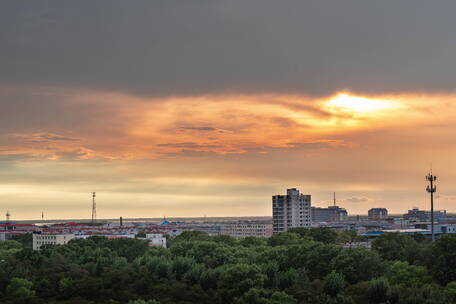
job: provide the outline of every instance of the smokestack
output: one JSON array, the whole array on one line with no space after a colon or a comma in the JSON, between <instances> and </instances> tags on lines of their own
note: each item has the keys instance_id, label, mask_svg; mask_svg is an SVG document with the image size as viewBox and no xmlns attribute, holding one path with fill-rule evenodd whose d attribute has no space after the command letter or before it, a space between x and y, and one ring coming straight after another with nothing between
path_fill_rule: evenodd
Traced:
<instances>
[{"instance_id":1,"label":"smokestack","mask_svg":"<svg viewBox=\"0 0 456 304\"><path fill-rule=\"evenodd\" d=\"M120 220L120 226L123 226L123 219L121 215Z\"/></svg>"}]
</instances>

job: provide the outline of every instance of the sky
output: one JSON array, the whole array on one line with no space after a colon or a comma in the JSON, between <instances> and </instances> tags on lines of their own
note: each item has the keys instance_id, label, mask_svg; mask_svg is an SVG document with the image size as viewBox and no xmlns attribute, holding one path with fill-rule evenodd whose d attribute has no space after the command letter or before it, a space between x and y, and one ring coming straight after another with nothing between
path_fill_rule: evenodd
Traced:
<instances>
[{"instance_id":1,"label":"sky","mask_svg":"<svg viewBox=\"0 0 456 304\"><path fill-rule=\"evenodd\" d=\"M98 218L135 217L271 216L271 196L295 187L312 196L312 205L322 207L332 204L333 191L337 196L337 203L351 214L366 214L371 207L386 207L392 213L403 213L412 207L429 208L425 176L431 167L438 178L436 209L456 212L456 135L456 34L455 1L401 0L368 1L362 0L281 0L184 1L138 0L52 0L32 1L17 0L0 2L0 220L9 209L13 219L40 219L43 211L46 219L91 217L91 192L97 191Z\"/></svg>"}]
</instances>

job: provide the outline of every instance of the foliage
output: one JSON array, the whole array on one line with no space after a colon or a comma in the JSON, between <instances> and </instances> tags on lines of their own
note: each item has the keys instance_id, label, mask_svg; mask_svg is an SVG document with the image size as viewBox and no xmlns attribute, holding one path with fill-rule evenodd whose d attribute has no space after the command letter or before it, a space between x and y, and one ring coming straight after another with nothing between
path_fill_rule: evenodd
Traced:
<instances>
[{"instance_id":1,"label":"foliage","mask_svg":"<svg viewBox=\"0 0 456 304\"><path fill-rule=\"evenodd\" d=\"M376 304L386 303L389 302L391 295L391 290L389 282L384 278L378 278L370 281L368 291L368 295L369 303Z\"/></svg>"},{"instance_id":2,"label":"foliage","mask_svg":"<svg viewBox=\"0 0 456 304\"><path fill-rule=\"evenodd\" d=\"M335 231L319 228L300 228L268 238L235 238L227 236L210 236L206 233L189 231L169 240L169 248L150 247L141 239L125 239L109 240L103 237L73 240L65 246L51 246L39 251L34 251L30 248L26 237L12 241L0 242L0 303L105 304L166 304L177 303L226 304L230 303L289 304L305 303L326 304L363 304L367 303L428 304L456 303L456 236L443 236L434 243L416 237L393 234L385 234L374 241L372 250L364 248L344 248L338 244L345 244L360 240L350 231Z\"/></svg>"},{"instance_id":3,"label":"foliage","mask_svg":"<svg viewBox=\"0 0 456 304\"><path fill-rule=\"evenodd\" d=\"M12 256L16 253L20 251L21 251L22 247L21 243L13 240L10 240L6 241L1 241L0 244L0 260L4 260Z\"/></svg>"},{"instance_id":4,"label":"foliage","mask_svg":"<svg viewBox=\"0 0 456 304\"><path fill-rule=\"evenodd\" d=\"M346 284L344 278L341 274L338 273L333 271L325 277L324 282L323 291L328 295L332 297L336 297L338 295L343 293Z\"/></svg>"},{"instance_id":5,"label":"foliage","mask_svg":"<svg viewBox=\"0 0 456 304\"><path fill-rule=\"evenodd\" d=\"M32 248L33 239L32 234L28 233L29 234L19 234L13 235L12 240L14 240L22 244L22 246L28 248Z\"/></svg>"},{"instance_id":6,"label":"foliage","mask_svg":"<svg viewBox=\"0 0 456 304\"><path fill-rule=\"evenodd\" d=\"M377 252L364 248L349 248L340 252L337 257L332 260L332 268L339 272L344 274L346 280L352 284L362 281L367 281L375 277L381 276L383 273L385 268L381 259Z\"/></svg>"},{"instance_id":7,"label":"foliage","mask_svg":"<svg viewBox=\"0 0 456 304\"><path fill-rule=\"evenodd\" d=\"M138 238L145 238L146 237L146 233L142 231L140 232L138 232L135 237Z\"/></svg>"},{"instance_id":8,"label":"foliage","mask_svg":"<svg viewBox=\"0 0 456 304\"><path fill-rule=\"evenodd\" d=\"M34 291L32 289L33 283L25 279L19 278L13 278L9 284L6 290L6 294L9 296L14 297L18 297L20 298L34 295Z\"/></svg>"},{"instance_id":9,"label":"foliage","mask_svg":"<svg viewBox=\"0 0 456 304\"><path fill-rule=\"evenodd\" d=\"M160 304L160 302L155 300L132 300L127 303L129 304Z\"/></svg>"},{"instance_id":10,"label":"foliage","mask_svg":"<svg viewBox=\"0 0 456 304\"><path fill-rule=\"evenodd\" d=\"M394 261L387 266L386 276L391 283L394 284L410 286L421 286L425 284L430 283L432 280L431 276L427 273L426 267L422 266L411 265L407 262L398 261Z\"/></svg>"},{"instance_id":11,"label":"foliage","mask_svg":"<svg viewBox=\"0 0 456 304\"><path fill-rule=\"evenodd\" d=\"M299 234L291 232L283 232L281 233L275 234L271 237L269 238L268 243L271 246L282 246L286 245L297 244L299 243L301 239Z\"/></svg>"},{"instance_id":12,"label":"foliage","mask_svg":"<svg viewBox=\"0 0 456 304\"><path fill-rule=\"evenodd\" d=\"M456 235L444 235L437 240L431 247L431 256L434 257L428 261L429 268L432 274L437 281L442 284L446 284L456 280Z\"/></svg>"},{"instance_id":13,"label":"foliage","mask_svg":"<svg viewBox=\"0 0 456 304\"><path fill-rule=\"evenodd\" d=\"M288 232L295 233L299 234L302 237L307 237L315 241L322 242L328 244L332 244L336 243L338 236L337 232L327 227L311 228L300 227L296 227L288 230Z\"/></svg>"},{"instance_id":14,"label":"foliage","mask_svg":"<svg viewBox=\"0 0 456 304\"><path fill-rule=\"evenodd\" d=\"M425 262L421 254L423 250L422 244L418 242L411 236L398 233L385 233L377 238L372 244L372 249L376 250L380 255L383 259L390 260L399 260L406 261L412 264L424 264Z\"/></svg>"}]
</instances>

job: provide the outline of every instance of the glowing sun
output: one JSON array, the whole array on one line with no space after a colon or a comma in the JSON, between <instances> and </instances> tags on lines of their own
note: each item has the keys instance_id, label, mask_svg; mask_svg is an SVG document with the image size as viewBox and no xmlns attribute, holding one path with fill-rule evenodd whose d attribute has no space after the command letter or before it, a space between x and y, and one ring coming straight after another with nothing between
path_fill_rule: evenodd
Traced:
<instances>
[{"instance_id":1,"label":"glowing sun","mask_svg":"<svg viewBox=\"0 0 456 304\"><path fill-rule=\"evenodd\" d=\"M343 93L341 93L332 99L328 101L327 106L334 107L343 110L354 112L364 113L377 111L389 109L397 107L397 104L391 101L361 97L353 96Z\"/></svg>"}]
</instances>

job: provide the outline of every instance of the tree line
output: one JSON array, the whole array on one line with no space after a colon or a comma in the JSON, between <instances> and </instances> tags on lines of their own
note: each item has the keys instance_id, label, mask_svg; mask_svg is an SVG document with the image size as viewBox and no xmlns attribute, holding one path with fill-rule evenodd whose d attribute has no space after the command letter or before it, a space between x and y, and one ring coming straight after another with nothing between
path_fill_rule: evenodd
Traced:
<instances>
[{"instance_id":1,"label":"tree line","mask_svg":"<svg viewBox=\"0 0 456 304\"><path fill-rule=\"evenodd\" d=\"M287 232L274 235L270 238L215 236L210 236L202 232L190 231L169 239L168 248L149 247L146 241L138 239L121 239L109 240L103 237L73 240L66 245L47 246L38 252L31 249L31 236L20 236L13 240L0 242L0 303L8 303L127 304L209 303L224 304L296 304L300 303L323 304L439 304L456 303L456 235L443 235L434 244L420 235L413 236L387 232L372 242L372 249L343 246L360 240L354 231L336 231L326 228L293 228Z\"/></svg>"}]
</instances>

